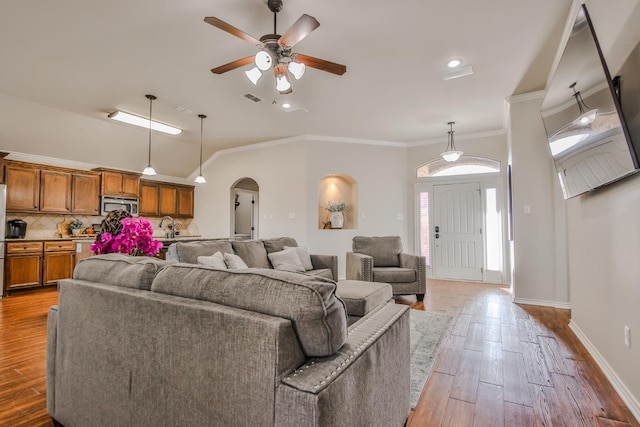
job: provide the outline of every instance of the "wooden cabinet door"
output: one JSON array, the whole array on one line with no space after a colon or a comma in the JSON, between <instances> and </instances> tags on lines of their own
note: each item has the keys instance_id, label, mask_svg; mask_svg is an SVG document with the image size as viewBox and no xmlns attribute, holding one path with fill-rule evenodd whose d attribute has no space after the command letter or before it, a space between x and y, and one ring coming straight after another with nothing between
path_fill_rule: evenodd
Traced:
<instances>
[{"instance_id":1,"label":"wooden cabinet door","mask_svg":"<svg viewBox=\"0 0 640 427\"><path fill-rule=\"evenodd\" d=\"M39 287L42 283L42 256L40 252L39 254L12 255L6 257L5 274L5 290L19 289L24 288Z\"/></svg>"},{"instance_id":2,"label":"wooden cabinet door","mask_svg":"<svg viewBox=\"0 0 640 427\"><path fill-rule=\"evenodd\" d=\"M141 181L140 183L139 214L143 216L159 216L159 185L156 183L152 183Z\"/></svg>"},{"instance_id":3,"label":"wooden cabinet door","mask_svg":"<svg viewBox=\"0 0 640 427\"><path fill-rule=\"evenodd\" d=\"M166 215L175 216L177 211L177 188L174 186L160 185L160 201L159 206L160 210L159 214L163 216Z\"/></svg>"},{"instance_id":4,"label":"wooden cabinet door","mask_svg":"<svg viewBox=\"0 0 640 427\"><path fill-rule=\"evenodd\" d=\"M139 188L140 180L137 176L122 174L122 184L121 193L123 197L128 197L137 198L139 193Z\"/></svg>"},{"instance_id":5,"label":"wooden cabinet door","mask_svg":"<svg viewBox=\"0 0 640 427\"><path fill-rule=\"evenodd\" d=\"M5 165L5 182L7 186L7 191L6 210L10 212L29 212L38 211L39 207L40 189L40 170L36 168L30 168L11 165Z\"/></svg>"},{"instance_id":6,"label":"wooden cabinet door","mask_svg":"<svg viewBox=\"0 0 640 427\"><path fill-rule=\"evenodd\" d=\"M71 174L67 172L48 170L42 170L40 178L40 212L67 213L71 212Z\"/></svg>"},{"instance_id":7,"label":"wooden cabinet door","mask_svg":"<svg viewBox=\"0 0 640 427\"><path fill-rule=\"evenodd\" d=\"M72 198L72 212L79 214L94 215L100 215L100 200L99 196L100 186L100 175L84 174L78 174L74 173L72 179L72 188L71 192Z\"/></svg>"},{"instance_id":8,"label":"wooden cabinet door","mask_svg":"<svg viewBox=\"0 0 640 427\"><path fill-rule=\"evenodd\" d=\"M118 197L121 196L122 188L122 182L123 178L122 174L111 172L102 172L101 194L105 195L109 195Z\"/></svg>"},{"instance_id":9,"label":"wooden cabinet door","mask_svg":"<svg viewBox=\"0 0 640 427\"><path fill-rule=\"evenodd\" d=\"M177 187L177 216L181 217L190 218L194 217L194 188L190 187Z\"/></svg>"},{"instance_id":10,"label":"wooden cabinet door","mask_svg":"<svg viewBox=\"0 0 640 427\"><path fill-rule=\"evenodd\" d=\"M44 286L57 284L59 280L73 277L73 272L75 265L75 252L45 252L44 257L43 284Z\"/></svg>"}]
</instances>

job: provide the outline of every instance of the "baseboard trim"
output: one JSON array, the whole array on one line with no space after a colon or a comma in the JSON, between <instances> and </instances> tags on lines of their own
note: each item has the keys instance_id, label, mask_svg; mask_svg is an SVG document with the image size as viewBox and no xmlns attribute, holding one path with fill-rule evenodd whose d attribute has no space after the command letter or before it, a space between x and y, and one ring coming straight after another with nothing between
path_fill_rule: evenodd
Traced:
<instances>
[{"instance_id":1,"label":"baseboard trim","mask_svg":"<svg viewBox=\"0 0 640 427\"><path fill-rule=\"evenodd\" d=\"M605 359L572 319L569 323L569 327L574 333L590 354L603 372L621 398L627 406L637 421L640 420L640 403L625 385Z\"/></svg>"},{"instance_id":2,"label":"baseboard trim","mask_svg":"<svg viewBox=\"0 0 640 427\"><path fill-rule=\"evenodd\" d=\"M513 302L519 304L532 305L549 307L563 309L571 309L571 304L562 302L543 300L539 300L520 298L514 298Z\"/></svg>"}]
</instances>

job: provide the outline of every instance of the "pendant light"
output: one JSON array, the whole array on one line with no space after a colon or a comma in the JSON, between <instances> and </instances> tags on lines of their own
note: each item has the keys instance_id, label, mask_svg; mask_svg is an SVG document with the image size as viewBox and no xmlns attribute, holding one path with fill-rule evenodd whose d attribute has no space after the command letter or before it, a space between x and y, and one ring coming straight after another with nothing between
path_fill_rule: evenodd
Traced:
<instances>
[{"instance_id":1,"label":"pendant light","mask_svg":"<svg viewBox=\"0 0 640 427\"><path fill-rule=\"evenodd\" d=\"M203 184L206 183L206 179L204 177L202 173L202 161L203 139L203 121L207 116L203 114L199 114L198 117L199 117L201 121L200 144L200 155L199 170L199 174L195 179L194 181L199 184Z\"/></svg>"},{"instance_id":2,"label":"pendant light","mask_svg":"<svg viewBox=\"0 0 640 427\"><path fill-rule=\"evenodd\" d=\"M458 160L462 156L463 152L456 149L454 142L454 136L453 125L456 122L448 122L450 129L448 132L448 141L446 150L440 154L443 159L448 162L454 162Z\"/></svg>"},{"instance_id":3,"label":"pendant light","mask_svg":"<svg viewBox=\"0 0 640 427\"><path fill-rule=\"evenodd\" d=\"M149 128L148 151L148 164L143 170L142 174L148 176L152 176L157 174L155 170L151 164L151 141L152 125L151 127L152 119L152 102L158 98L153 95L144 95L149 101L150 106L149 111Z\"/></svg>"},{"instance_id":4,"label":"pendant light","mask_svg":"<svg viewBox=\"0 0 640 427\"><path fill-rule=\"evenodd\" d=\"M589 109L582 98L580 91L576 91L575 87L578 82L574 82L570 87L574 93L573 95L578 105L580 114L577 118L573 120L573 124L586 126L594 122L597 114L598 109Z\"/></svg>"}]
</instances>

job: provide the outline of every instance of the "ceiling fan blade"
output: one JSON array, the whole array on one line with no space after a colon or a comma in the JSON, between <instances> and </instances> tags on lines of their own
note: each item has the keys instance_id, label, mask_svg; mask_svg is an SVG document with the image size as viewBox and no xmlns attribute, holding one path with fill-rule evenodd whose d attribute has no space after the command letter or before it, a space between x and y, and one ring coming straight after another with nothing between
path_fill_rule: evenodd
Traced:
<instances>
[{"instance_id":1,"label":"ceiling fan blade","mask_svg":"<svg viewBox=\"0 0 640 427\"><path fill-rule=\"evenodd\" d=\"M256 46L262 46L263 44L261 41L250 35L227 23L217 18L213 17L207 17L203 19L207 23L228 33L244 40Z\"/></svg>"},{"instance_id":2,"label":"ceiling fan blade","mask_svg":"<svg viewBox=\"0 0 640 427\"><path fill-rule=\"evenodd\" d=\"M221 74L249 64L254 61L254 56L251 56L236 60L218 67L211 69L211 72L217 74Z\"/></svg>"},{"instance_id":3,"label":"ceiling fan blade","mask_svg":"<svg viewBox=\"0 0 640 427\"><path fill-rule=\"evenodd\" d=\"M292 54L291 56L294 61L303 63L307 66L338 75L343 75L346 71L346 66L325 60L302 54Z\"/></svg>"},{"instance_id":4,"label":"ceiling fan blade","mask_svg":"<svg viewBox=\"0 0 640 427\"><path fill-rule=\"evenodd\" d=\"M315 18L305 14L303 14L287 31L279 40L280 44L286 47L292 47L321 25Z\"/></svg>"}]
</instances>

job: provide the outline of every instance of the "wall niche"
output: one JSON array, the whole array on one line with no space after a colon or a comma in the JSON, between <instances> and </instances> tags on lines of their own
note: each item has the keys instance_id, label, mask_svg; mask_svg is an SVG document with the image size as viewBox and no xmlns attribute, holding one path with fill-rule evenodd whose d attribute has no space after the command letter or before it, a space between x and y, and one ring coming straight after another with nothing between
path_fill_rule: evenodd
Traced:
<instances>
[{"instance_id":1,"label":"wall niche","mask_svg":"<svg viewBox=\"0 0 640 427\"><path fill-rule=\"evenodd\" d=\"M352 177L342 174L333 174L324 177L319 181L318 188L318 229L353 229L357 228L358 211L357 200L357 183ZM342 227L335 228L336 222L332 228L331 217L331 212L326 209L330 203L335 204L344 203L348 209L342 212L344 219Z\"/></svg>"}]
</instances>

